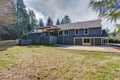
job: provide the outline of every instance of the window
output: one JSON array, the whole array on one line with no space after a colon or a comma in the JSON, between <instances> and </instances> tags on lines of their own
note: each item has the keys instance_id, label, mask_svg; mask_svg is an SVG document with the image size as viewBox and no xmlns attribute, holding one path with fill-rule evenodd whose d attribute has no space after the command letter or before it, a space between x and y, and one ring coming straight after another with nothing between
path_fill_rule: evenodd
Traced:
<instances>
[{"instance_id":1,"label":"window","mask_svg":"<svg viewBox=\"0 0 120 80\"><path fill-rule=\"evenodd\" d=\"M69 33L68 30L65 30L64 33L65 36L68 36Z\"/></svg>"},{"instance_id":2,"label":"window","mask_svg":"<svg viewBox=\"0 0 120 80\"><path fill-rule=\"evenodd\" d=\"M84 29L84 33L85 35L89 34L89 29Z\"/></svg>"},{"instance_id":3,"label":"window","mask_svg":"<svg viewBox=\"0 0 120 80\"><path fill-rule=\"evenodd\" d=\"M75 35L78 35L79 34L79 30L75 30Z\"/></svg>"},{"instance_id":4,"label":"window","mask_svg":"<svg viewBox=\"0 0 120 80\"><path fill-rule=\"evenodd\" d=\"M50 36L54 36L54 32L50 32Z\"/></svg>"},{"instance_id":5,"label":"window","mask_svg":"<svg viewBox=\"0 0 120 80\"><path fill-rule=\"evenodd\" d=\"M59 35L62 36L63 35L63 31L59 31Z\"/></svg>"},{"instance_id":6,"label":"window","mask_svg":"<svg viewBox=\"0 0 120 80\"><path fill-rule=\"evenodd\" d=\"M90 39L89 38L85 38L87 39L84 39L84 43L90 43Z\"/></svg>"}]
</instances>

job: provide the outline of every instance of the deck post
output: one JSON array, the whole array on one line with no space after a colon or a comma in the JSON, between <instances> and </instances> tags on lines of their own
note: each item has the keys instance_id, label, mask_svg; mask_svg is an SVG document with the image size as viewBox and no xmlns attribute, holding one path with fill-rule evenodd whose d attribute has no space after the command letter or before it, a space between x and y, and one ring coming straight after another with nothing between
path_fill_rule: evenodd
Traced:
<instances>
[{"instance_id":1,"label":"deck post","mask_svg":"<svg viewBox=\"0 0 120 80\"><path fill-rule=\"evenodd\" d=\"M94 45L93 43L94 47L95 45L95 38L93 38Z\"/></svg>"},{"instance_id":2,"label":"deck post","mask_svg":"<svg viewBox=\"0 0 120 80\"><path fill-rule=\"evenodd\" d=\"M101 45L103 45L103 38L101 38Z\"/></svg>"}]
</instances>

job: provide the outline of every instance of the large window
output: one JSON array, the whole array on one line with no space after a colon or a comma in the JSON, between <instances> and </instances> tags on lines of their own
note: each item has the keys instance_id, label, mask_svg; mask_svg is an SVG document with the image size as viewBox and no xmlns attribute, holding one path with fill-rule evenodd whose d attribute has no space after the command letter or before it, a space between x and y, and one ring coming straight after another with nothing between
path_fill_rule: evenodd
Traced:
<instances>
[{"instance_id":1,"label":"large window","mask_svg":"<svg viewBox=\"0 0 120 80\"><path fill-rule=\"evenodd\" d=\"M89 29L84 29L84 34L87 35L89 34Z\"/></svg>"},{"instance_id":2,"label":"large window","mask_svg":"<svg viewBox=\"0 0 120 80\"><path fill-rule=\"evenodd\" d=\"M84 43L90 43L90 39L89 38L85 38L87 39L84 39Z\"/></svg>"},{"instance_id":3,"label":"large window","mask_svg":"<svg viewBox=\"0 0 120 80\"><path fill-rule=\"evenodd\" d=\"M67 30L65 30L64 33L65 36L68 36L69 35L69 31Z\"/></svg>"},{"instance_id":4,"label":"large window","mask_svg":"<svg viewBox=\"0 0 120 80\"><path fill-rule=\"evenodd\" d=\"M59 31L59 36L62 36L63 35L63 31Z\"/></svg>"},{"instance_id":5,"label":"large window","mask_svg":"<svg viewBox=\"0 0 120 80\"><path fill-rule=\"evenodd\" d=\"M79 29L75 30L75 35L79 35L79 30L77 30Z\"/></svg>"},{"instance_id":6,"label":"large window","mask_svg":"<svg viewBox=\"0 0 120 80\"><path fill-rule=\"evenodd\" d=\"M54 36L54 32L50 32L50 36Z\"/></svg>"}]
</instances>

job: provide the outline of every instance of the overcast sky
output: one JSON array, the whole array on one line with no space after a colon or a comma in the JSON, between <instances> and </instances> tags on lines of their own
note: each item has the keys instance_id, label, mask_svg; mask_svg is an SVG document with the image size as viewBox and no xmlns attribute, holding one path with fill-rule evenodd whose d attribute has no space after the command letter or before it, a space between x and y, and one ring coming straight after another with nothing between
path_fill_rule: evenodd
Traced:
<instances>
[{"instance_id":1,"label":"overcast sky","mask_svg":"<svg viewBox=\"0 0 120 80\"><path fill-rule=\"evenodd\" d=\"M33 9L36 15L36 16L37 19L41 18L45 21L43 22L46 22L47 18L50 16L56 24L56 20L58 17L61 21L61 17L62 19L64 15L69 15L72 21L73 22L77 22L89 20L93 20L98 19L98 14L96 13L92 10L91 9L90 7L89 9L89 1L91 0L24 0L25 4L26 5L28 9ZM104 19L103 18L102 25L103 23L103 28L107 28L111 29L112 32L114 29L114 23L109 22Z\"/></svg>"}]
</instances>

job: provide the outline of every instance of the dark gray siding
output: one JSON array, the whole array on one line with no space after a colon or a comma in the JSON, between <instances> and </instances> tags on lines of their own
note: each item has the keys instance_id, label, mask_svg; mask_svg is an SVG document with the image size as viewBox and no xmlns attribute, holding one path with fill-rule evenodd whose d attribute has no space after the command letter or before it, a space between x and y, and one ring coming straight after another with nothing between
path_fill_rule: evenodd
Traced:
<instances>
[{"instance_id":1,"label":"dark gray siding","mask_svg":"<svg viewBox=\"0 0 120 80\"><path fill-rule=\"evenodd\" d=\"M92 37L90 38L95 37L101 35L101 27L97 27L99 28L90 28L89 30L89 34L88 35L84 35L84 29L79 29L79 34L77 35L75 34L75 30L73 29L69 30L69 35L68 36L62 35L64 36L58 36L58 44L60 44L73 45L74 43L74 38L77 37L81 37L79 38L86 37ZM50 41L48 33L38 33L34 34L29 34L28 39L32 39L34 44L40 44L47 45L51 42ZM74 44L78 45L82 45L82 39L76 39L75 41L76 43ZM101 45L101 39L99 38L98 37L95 41L96 45ZM91 45L94 45L93 39L91 39Z\"/></svg>"},{"instance_id":2,"label":"dark gray siding","mask_svg":"<svg viewBox=\"0 0 120 80\"><path fill-rule=\"evenodd\" d=\"M97 27L99 28L90 28L89 31L89 35L101 35L102 34L101 31L101 27Z\"/></svg>"},{"instance_id":3,"label":"dark gray siding","mask_svg":"<svg viewBox=\"0 0 120 80\"><path fill-rule=\"evenodd\" d=\"M94 40L95 39L91 38L91 45L94 45Z\"/></svg>"},{"instance_id":4,"label":"dark gray siding","mask_svg":"<svg viewBox=\"0 0 120 80\"><path fill-rule=\"evenodd\" d=\"M47 33L38 33L34 34L30 34L28 35L28 39L32 40L32 43L35 44L48 45L49 45L49 35L48 37Z\"/></svg>"},{"instance_id":5,"label":"dark gray siding","mask_svg":"<svg viewBox=\"0 0 120 80\"><path fill-rule=\"evenodd\" d=\"M29 34L28 37L28 39L37 39L37 34Z\"/></svg>"},{"instance_id":6,"label":"dark gray siding","mask_svg":"<svg viewBox=\"0 0 120 80\"><path fill-rule=\"evenodd\" d=\"M89 34L88 35L84 35L84 29L79 29L79 34L77 35L75 34L75 30L74 29L70 30L69 31L69 36L58 36L58 43L60 44L73 45L74 43L74 37L89 37L94 36L101 35L101 27L97 27L99 28L90 28L89 30ZM93 41L92 44L93 46ZM79 44L81 44L80 42ZM99 42L100 42L100 41L99 40Z\"/></svg>"},{"instance_id":7,"label":"dark gray siding","mask_svg":"<svg viewBox=\"0 0 120 80\"><path fill-rule=\"evenodd\" d=\"M75 34L75 30L70 30L71 34L73 34L75 36L79 36L77 37L81 36L79 37L88 36L94 36L101 35L101 27L97 27L99 28L90 28L89 30L89 34L88 35L84 35L84 29L79 29L79 35L75 35Z\"/></svg>"},{"instance_id":8,"label":"dark gray siding","mask_svg":"<svg viewBox=\"0 0 120 80\"><path fill-rule=\"evenodd\" d=\"M64 36L63 38L64 44L69 45L73 45L73 37L68 36Z\"/></svg>"},{"instance_id":9,"label":"dark gray siding","mask_svg":"<svg viewBox=\"0 0 120 80\"><path fill-rule=\"evenodd\" d=\"M58 44L63 44L63 38L64 37L60 36L58 38Z\"/></svg>"}]
</instances>

